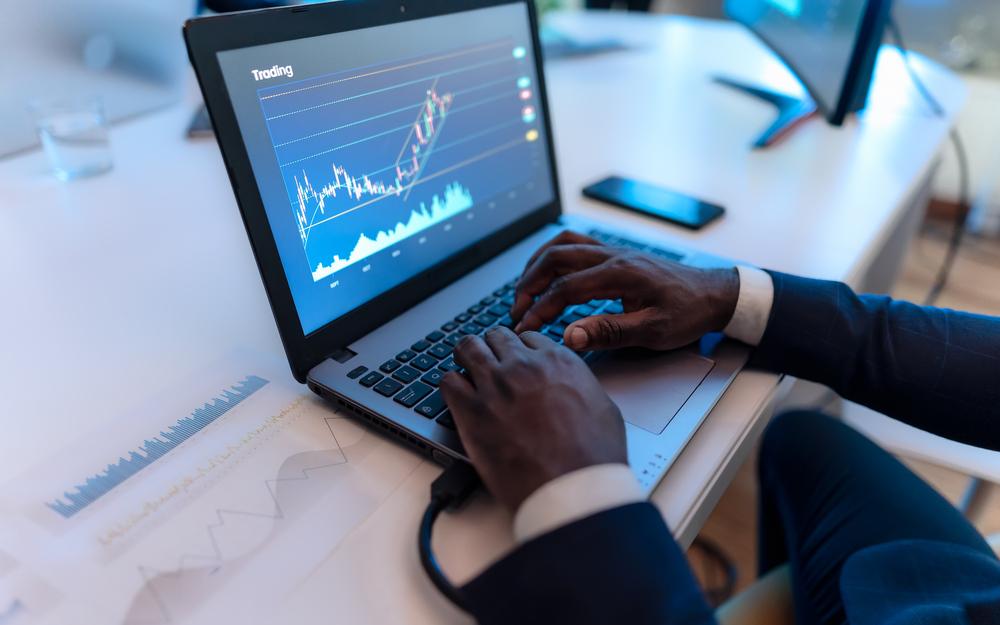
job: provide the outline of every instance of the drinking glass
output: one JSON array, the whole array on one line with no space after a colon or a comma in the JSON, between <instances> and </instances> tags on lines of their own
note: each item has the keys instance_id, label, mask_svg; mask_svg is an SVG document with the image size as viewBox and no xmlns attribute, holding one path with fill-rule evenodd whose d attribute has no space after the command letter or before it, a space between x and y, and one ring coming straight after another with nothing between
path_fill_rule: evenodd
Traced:
<instances>
[{"instance_id":1,"label":"drinking glass","mask_svg":"<svg viewBox=\"0 0 1000 625\"><path fill-rule=\"evenodd\" d=\"M111 169L112 161L107 121L101 100L97 97L59 99L33 102L31 107L35 116L37 130L44 149L56 177L64 181L101 174Z\"/></svg>"}]
</instances>

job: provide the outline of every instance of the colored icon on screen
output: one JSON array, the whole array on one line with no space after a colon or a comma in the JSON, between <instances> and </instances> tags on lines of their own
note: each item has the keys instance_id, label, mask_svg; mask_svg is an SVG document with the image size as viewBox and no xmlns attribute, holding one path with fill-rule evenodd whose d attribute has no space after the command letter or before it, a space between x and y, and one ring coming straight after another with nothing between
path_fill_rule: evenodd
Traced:
<instances>
[{"instance_id":1,"label":"colored icon on screen","mask_svg":"<svg viewBox=\"0 0 1000 625\"><path fill-rule=\"evenodd\" d=\"M521 89L525 89L531 85L531 81L529 77L523 76L518 79L517 83L517 87Z\"/></svg>"},{"instance_id":2,"label":"colored icon on screen","mask_svg":"<svg viewBox=\"0 0 1000 625\"><path fill-rule=\"evenodd\" d=\"M514 58L519 59L526 57L526 49L522 46L518 46L514 48L512 53Z\"/></svg>"},{"instance_id":3,"label":"colored icon on screen","mask_svg":"<svg viewBox=\"0 0 1000 625\"><path fill-rule=\"evenodd\" d=\"M768 0L772 5L786 14L791 17L796 18L800 17L802 13L802 0Z\"/></svg>"},{"instance_id":4,"label":"colored icon on screen","mask_svg":"<svg viewBox=\"0 0 1000 625\"><path fill-rule=\"evenodd\" d=\"M532 142L538 139L539 134L536 129L531 129L526 133L525 137L527 141Z\"/></svg>"},{"instance_id":5,"label":"colored icon on screen","mask_svg":"<svg viewBox=\"0 0 1000 625\"><path fill-rule=\"evenodd\" d=\"M527 106L522 109L522 118L524 122L529 123L533 122L536 118L536 114L534 108L530 106Z\"/></svg>"}]
</instances>

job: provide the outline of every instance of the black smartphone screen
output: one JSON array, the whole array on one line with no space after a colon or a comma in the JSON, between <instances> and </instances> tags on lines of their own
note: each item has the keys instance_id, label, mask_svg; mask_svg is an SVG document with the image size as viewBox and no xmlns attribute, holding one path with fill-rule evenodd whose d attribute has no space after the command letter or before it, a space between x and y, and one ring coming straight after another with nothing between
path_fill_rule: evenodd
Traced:
<instances>
[{"instance_id":1,"label":"black smartphone screen","mask_svg":"<svg viewBox=\"0 0 1000 625\"><path fill-rule=\"evenodd\" d=\"M655 217L693 229L698 229L722 215L725 211L723 207L650 184L620 177L612 176L584 188L582 192L585 196Z\"/></svg>"}]
</instances>

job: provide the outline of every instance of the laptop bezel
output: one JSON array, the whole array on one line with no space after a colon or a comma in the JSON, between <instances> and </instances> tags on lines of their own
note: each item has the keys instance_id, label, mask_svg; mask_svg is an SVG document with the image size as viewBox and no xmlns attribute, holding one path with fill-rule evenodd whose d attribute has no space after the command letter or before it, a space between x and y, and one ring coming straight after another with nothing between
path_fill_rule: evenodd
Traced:
<instances>
[{"instance_id":1,"label":"laptop bezel","mask_svg":"<svg viewBox=\"0 0 1000 625\"><path fill-rule=\"evenodd\" d=\"M309 370L330 356L342 352L348 345L392 319L547 224L556 221L562 212L536 14L532 0L425 0L411 4L400 0L344 0L337 2L276 8L192 19L184 24L184 37L215 133L292 373L299 382L305 382ZM307 335L303 331L225 83L217 56L223 51L397 23L491 7L513 4L525 6L529 21L545 139L554 198L514 222L449 257Z\"/></svg>"}]
</instances>

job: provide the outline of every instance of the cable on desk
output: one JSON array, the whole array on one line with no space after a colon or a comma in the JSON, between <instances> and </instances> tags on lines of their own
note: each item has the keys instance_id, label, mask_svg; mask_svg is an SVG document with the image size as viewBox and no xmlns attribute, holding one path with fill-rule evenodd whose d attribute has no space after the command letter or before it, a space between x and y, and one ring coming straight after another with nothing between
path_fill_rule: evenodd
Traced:
<instances>
[{"instance_id":1,"label":"cable on desk","mask_svg":"<svg viewBox=\"0 0 1000 625\"><path fill-rule=\"evenodd\" d=\"M422 519L418 533L418 546L421 564L433 584L448 600L461 609L468 612L467 604L461 590L454 586L443 572L432 550L432 529L437 518L443 510L460 506L479 484L479 478L472 466L464 462L456 461L449 466L444 471L431 485L431 497Z\"/></svg>"},{"instance_id":2,"label":"cable on desk","mask_svg":"<svg viewBox=\"0 0 1000 625\"><path fill-rule=\"evenodd\" d=\"M703 568L702 578L705 597L711 607L718 608L734 595L739 574L737 566L717 543L706 538L700 536L695 538L690 548L703 552L706 561L715 563L718 570L722 572L723 580L719 585L712 585L713 576L707 566Z\"/></svg>"},{"instance_id":3,"label":"cable on desk","mask_svg":"<svg viewBox=\"0 0 1000 625\"><path fill-rule=\"evenodd\" d=\"M958 165L960 181L959 190L959 204L954 223L951 238L943 260L935 279L923 302L927 306L934 305L947 284L959 250L966 234L970 209L970 186L967 153L957 128L950 129L950 138L955 150ZM902 57L906 71L918 92L937 117L943 117L945 112L939 101L933 95L917 73L913 64L898 23L891 15L888 22L888 28Z\"/></svg>"}]
</instances>

